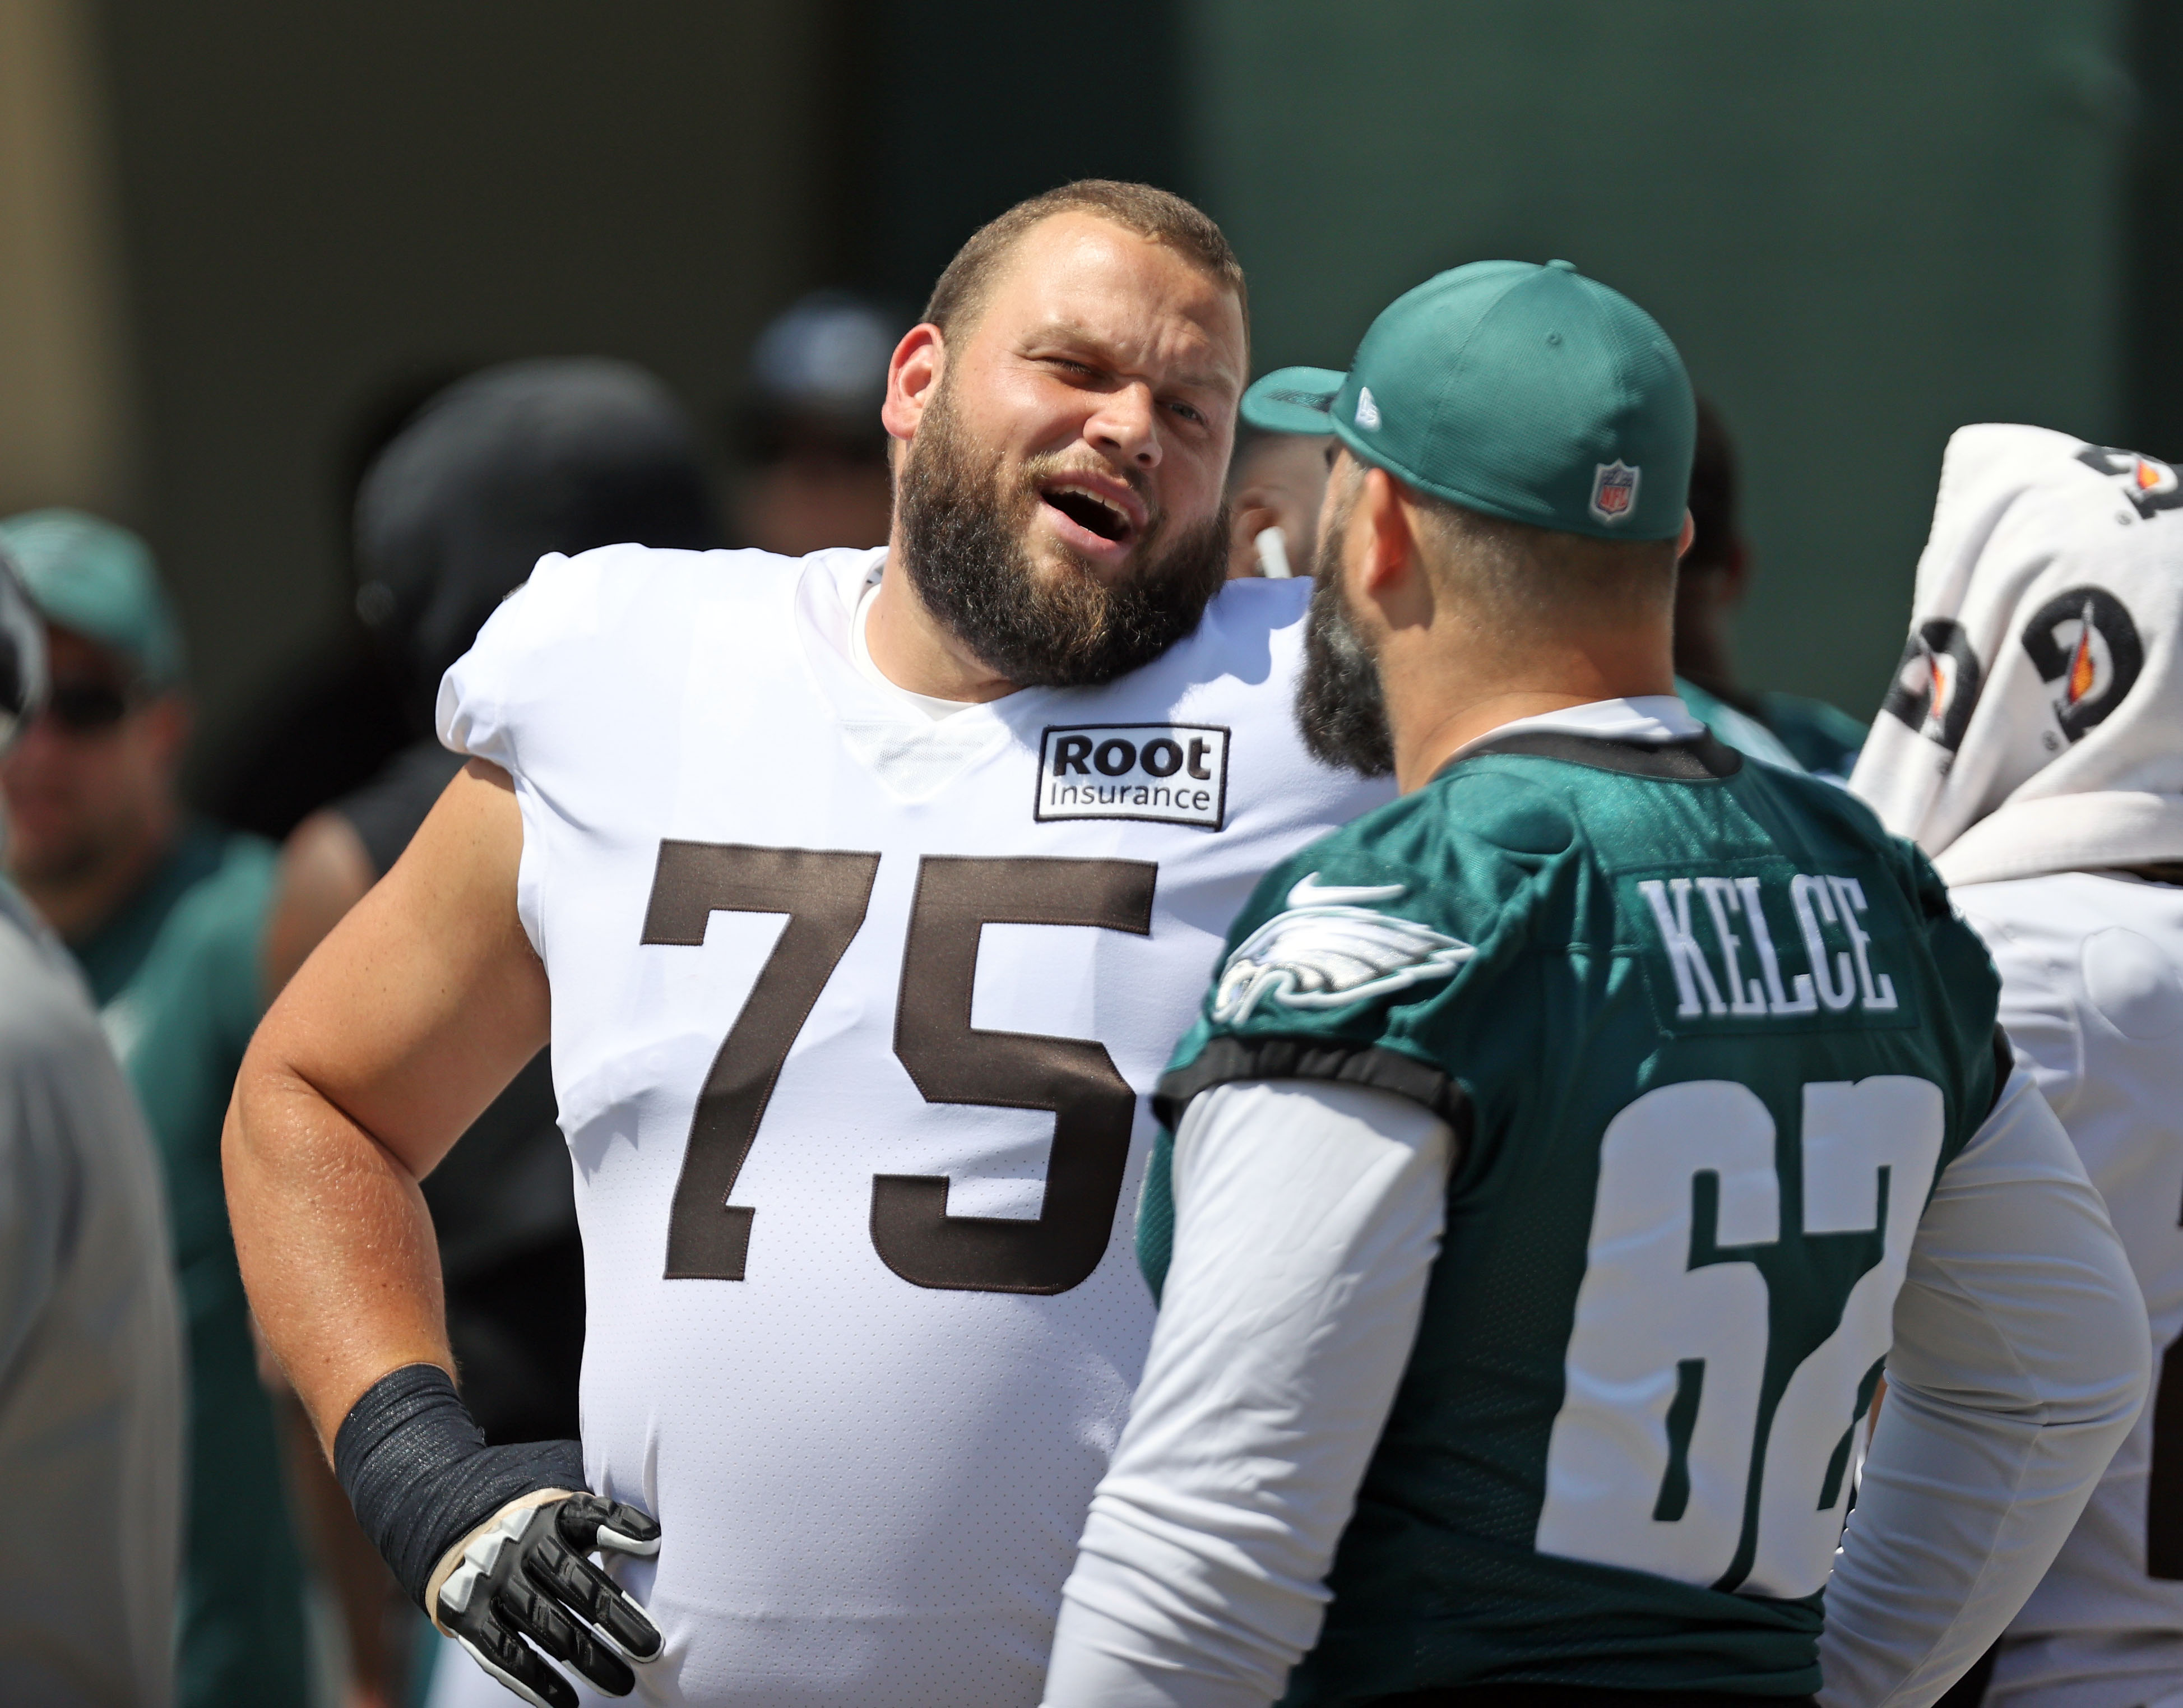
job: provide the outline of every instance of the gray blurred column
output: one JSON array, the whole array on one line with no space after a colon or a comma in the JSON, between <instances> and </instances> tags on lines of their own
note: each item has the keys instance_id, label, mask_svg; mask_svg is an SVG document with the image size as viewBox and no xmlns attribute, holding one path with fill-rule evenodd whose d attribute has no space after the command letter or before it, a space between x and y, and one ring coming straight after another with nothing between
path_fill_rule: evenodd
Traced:
<instances>
[{"instance_id":1,"label":"gray blurred column","mask_svg":"<svg viewBox=\"0 0 2183 1708\"><path fill-rule=\"evenodd\" d=\"M0 515L57 503L125 514L131 499L131 411L120 283L116 262L104 119L89 6L82 0L0 0Z\"/></svg>"}]
</instances>

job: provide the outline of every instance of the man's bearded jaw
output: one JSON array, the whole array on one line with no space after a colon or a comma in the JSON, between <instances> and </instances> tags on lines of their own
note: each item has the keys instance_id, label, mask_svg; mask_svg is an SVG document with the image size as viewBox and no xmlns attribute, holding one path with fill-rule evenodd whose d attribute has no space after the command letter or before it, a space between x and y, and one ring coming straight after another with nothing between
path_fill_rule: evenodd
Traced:
<instances>
[{"instance_id":1,"label":"man's bearded jaw","mask_svg":"<svg viewBox=\"0 0 2183 1708\"><path fill-rule=\"evenodd\" d=\"M1028 538L1040 498L1032 473L1016 493L1003 492L1000 454L982 455L964 438L942 387L942 394L927 412L902 470L898 494L905 572L922 603L989 669L1019 686L1075 687L1102 684L1148 664L1194 630L1225 578L1228 524L1225 511L1188 531L1119 583L1103 582L1090 565L1055 541L1059 563L1042 567L1034 561ZM1158 545L1157 523L1140 553Z\"/></svg>"},{"instance_id":2,"label":"man's bearded jaw","mask_svg":"<svg viewBox=\"0 0 2183 1708\"><path fill-rule=\"evenodd\" d=\"M1376 659L1353 620L1341 589L1339 548L1350 505L1340 504L1319 541L1316 560L1324 572L1314 581L1306 632L1304 666L1297 692L1297 718L1308 751L1324 763L1370 776L1388 776L1393 770L1392 744Z\"/></svg>"}]
</instances>

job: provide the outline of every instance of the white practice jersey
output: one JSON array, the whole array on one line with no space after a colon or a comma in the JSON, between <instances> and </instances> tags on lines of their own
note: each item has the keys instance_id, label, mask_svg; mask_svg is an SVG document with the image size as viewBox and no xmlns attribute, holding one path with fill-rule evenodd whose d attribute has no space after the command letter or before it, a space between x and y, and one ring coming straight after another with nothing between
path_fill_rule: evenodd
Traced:
<instances>
[{"instance_id":1,"label":"white practice jersey","mask_svg":"<svg viewBox=\"0 0 2183 1708\"><path fill-rule=\"evenodd\" d=\"M555 1086L576 1170L589 1314L582 1385L583 1449L593 1487L656 1513L665 1533L658 1561L628 1574L667 1637L664 1659L637 1671L647 1699L674 1703L1032 1708L1086 1507L1124 1423L1154 1316L1130 1247L1152 1085L1199 1002L1229 921L1269 865L1392 793L1317 765L1303 751L1291 709L1309 583L1230 582L1195 633L1153 664L1103 688L1028 690L936 720L858 671L848 626L876 552L687 554L623 547L542 562L442 687L442 739L511 772L525 823L519 910L551 978Z\"/></svg>"},{"instance_id":2,"label":"white practice jersey","mask_svg":"<svg viewBox=\"0 0 2183 1708\"><path fill-rule=\"evenodd\" d=\"M2014 1708L2129 1708L2183 1693L2183 889L2114 873L2075 872L1955 887L1957 906L1988 943L2002 980L2000 1015L2100 1189L2146 1299L2157 1364L2165 1349L2168 1368L2058 1559L2005 1636L1986 1701Z\"/></svg>"}]
</instances>

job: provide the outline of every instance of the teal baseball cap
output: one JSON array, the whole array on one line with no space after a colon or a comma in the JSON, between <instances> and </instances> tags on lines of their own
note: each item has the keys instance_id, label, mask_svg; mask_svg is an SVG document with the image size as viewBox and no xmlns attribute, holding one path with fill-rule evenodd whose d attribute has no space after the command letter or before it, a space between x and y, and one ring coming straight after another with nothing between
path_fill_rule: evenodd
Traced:
<instances>
[{"instance_id":1,"label":"teal baseball cap","mask_svg":"<svg viewBox=\"0 0 2183 1708\"><path fill-rule=\"evenodd\" d=\"M1270 432L1332 434L1356 456L1425 492L1471 509L1537 527L1608 539L1658 540L1677 537L1684 521L1696 430L1694 393L1677 349L1653 319L1619 292L1578 273L1571 263L1491 260L1453 269L1404 293L1379 314L1364 337L1348 372L1296 366L1270 372L1248 388L1241 409L1246 421Z\"/></svg>"},{"instance_id":2,"label":"teal baseball cap","mask_svg":"<svg viewBox=\"0 0 2183 1708\"><path fill-rule=\"evenodd\" d=\"M128 657L151 687L172 687L182 676L184 657L181 631L158 577L151 552L142 538L125 528L80 511L54 507L0 519L0 542L11 554L32 604L47 620Z\"/></svg>"}]
</instances>

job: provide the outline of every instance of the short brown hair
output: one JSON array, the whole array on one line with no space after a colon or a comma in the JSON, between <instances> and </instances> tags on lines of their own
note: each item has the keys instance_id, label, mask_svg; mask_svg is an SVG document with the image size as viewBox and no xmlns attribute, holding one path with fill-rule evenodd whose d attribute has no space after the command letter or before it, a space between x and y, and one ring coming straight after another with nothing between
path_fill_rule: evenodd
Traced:
<instances>
[{"instance_id":1,"label":"short brown hair","mask_svg":"<svg viewBox=\"0 0 2183 1708\"><path fill-rule=\"evenodd\" d=\"M1442 574L1453 571L1471 598L1513 635L1532 632L1575 619L1588 623L1637 621L1672 606L1677 568L1676 541L1603 540L1488 515L1411 490L1437 534Z\"/></svg>"},{"instance_id":2,"label":"short brown hair","mask_svg":"<svg viewBox=\"0 0 2183 1708\"><path fill-rule=\"evenodd\" d=\"M1518 642L1570 620L1639 621L1672 607L1677 572L1676 541L1602 540L1491 516L1402 484L1423 522L1424 560L1428 576L1470 603L1481 620ZM1343 516L1362 487L1369 466L1353 454L1345 458L1346 482L1336 496Z\"/></svg>"},{"instance_id":3,"label":"short brown hair","mask_svg":"<svg viewBox=\"0 0 2183 1708\"><path fill-rule=\"evenodd\" d=\"M925 306L923 319L949 335L978 317L1002 262L1020 238L1038 224L1058 214L1079 211L1106 220L1147 240L1174 249L1237 297L1247 344L1249 323L1247 292L1241 267L1217 224L1193 204L1172 192L1141 183L1092 179L1071 182L1018 203L973 233L942 272Z\"/></svg>"}]
</instances>

